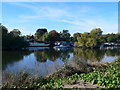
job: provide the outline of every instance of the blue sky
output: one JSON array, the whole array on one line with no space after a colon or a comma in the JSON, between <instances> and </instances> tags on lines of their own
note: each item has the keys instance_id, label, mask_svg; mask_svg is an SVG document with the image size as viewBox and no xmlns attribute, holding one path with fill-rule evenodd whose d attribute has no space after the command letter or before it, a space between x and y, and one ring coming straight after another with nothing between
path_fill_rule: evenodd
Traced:
<instances>
[{"instance_id":1,"label":"blue sky","mask_svg":"<svg viewBox=\"0 0 120 90\"><path fill-rule=\"evenodd\" d=\"M91 29L96 28L101 28L105 34L108 33L117 33L118 31L118 3L116 2L3 2L2 5L2 24L6 26L9 30L11 30L15 28L19 29L22 33L23 35L30 34L34 34L37 29L40 28L46 28L49 30L47 31L55 30L59 32L63 30L63 29L67 29L72 34L78 32L82 33L91 31Z\"/></svg>"}]
</instances>

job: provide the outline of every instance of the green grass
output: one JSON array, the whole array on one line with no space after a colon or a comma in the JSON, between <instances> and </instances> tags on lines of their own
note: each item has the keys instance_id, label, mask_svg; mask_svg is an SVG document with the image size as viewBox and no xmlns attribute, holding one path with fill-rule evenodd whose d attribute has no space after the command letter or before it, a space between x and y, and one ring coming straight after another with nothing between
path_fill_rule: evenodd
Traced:
<instances>
[{"instance_id":1,"label":"green grass","mask_svg":"<svg viewBox=\"0 0 120 90\"><path fill-rule=\"evenodd\" d=\"M74 84L77 82L75 81L82 80L86 82L91 82L92 84L96 84L102 86L104 86L106 88L120 88L120 59L116 61L106 67L105 67L98 69L94 70L94 71L89 73L85 73L77 74L77 73L71 76L69 76L62 78L56 78L52 77L46 78L39 78L35 79L32 83L31 81L29 86L29 83L27 84L16 86L18 85L12 85L8 88L12 87L10 88L42 88L46 89L57 88L62 88L64 84ZM5 88L8 86L2 86Z\"/></svg>"}]
</instances>

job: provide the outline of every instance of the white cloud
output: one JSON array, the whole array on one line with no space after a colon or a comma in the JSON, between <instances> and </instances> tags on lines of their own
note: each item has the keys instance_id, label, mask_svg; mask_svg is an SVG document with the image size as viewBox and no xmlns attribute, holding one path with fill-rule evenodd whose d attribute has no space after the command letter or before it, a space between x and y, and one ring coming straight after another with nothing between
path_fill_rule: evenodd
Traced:
<instances>
[{"instance_id":1,"label":"white cloud","mask_svg":"<svg viewBox=\"0 0 120 90\"><path fill-rule=\"evenodd\" d=\"M86 13L90 12L88 11L92 11L97 14L97 10L96 10L93 8L86 6L80 7L78 14L74 13L72 13L67 9L64 7L64 9L48 7L49 6L35 6L31 4L21 3L9 3L15 5L17 5L18 6L27 8L33 11L34 11L34 15L19 15L19 19L13 20L12 20L13 22L26 23L30 21L31 20L41 20L41 18L49 19L55 21L59 23L60 22L65 23L69 26L68 27L64 27L64 28L68 28L70 30L71 28L71 33L80 32L87 32L85 31L89 32L92 29L98 27L100 27L103 31L105 33L112 33L112 32L116 33L118 29L117 20L115 24L115 21L108 21L103 17L95 16L94 18L91 16L89 16L93 18L88 18ZM27 32L29 33L30 31L27 31L27 25L25 29L25 26L22 30L23 33L27 33ZM82 18L83 17L85 18Z\"/></svg>"},{"instance_id":2,"label":"white cloud","mask_svg":"<svg viewBox=\"0 0 120 90\"><path fill-rule=\"evenodd\" d=\"M39 16L31 16L21 15L18 17L26 19L35 19L41 17Z\"/></svg>"},{"instance_id":3,"label":"white cloud","mask_svg":"<svg viewBox=\"0 0 120 90\"><path fill-rule=\"evenodd\" d=\"M55 8L44 6L44 7L32 5L31 3L26 3L28 4L24 3L19 2L21 3L15 2L10 3L12 2L8 3L8 4L15 5L20 7L24 7L29 9L33 11L34 11L34 15L29 16L25 15L19 15L20 19L22 16L25 20L25 18L28 19L38 18L42 17L53 18L58 18L62 16L67 16L65 15L69 16L68 15L70 16L67 11L63 9Z\"/></svg>"},{"instance_id":4,"label":"white cloud","mask_svg":"<svg viewBox=\"0 0 120 90\"><path fill-rule=\"evenodd\" d=\"M102 29L104 34L109 33L117 33L118 31L118 25L116 20L116 23L112 22L110 22L103 19L105 18L100 18L98 19L82 19L78 21L79 20L75 21L77 20L72 21L66 20L60 20L60 22L71 24L72 25L67 26L72 30L70 31L74 33L77 32L88 32L92 30L94 28L101 28Z\"/></svg>"},{"instance_id":5,"label":"white cloud","mask_svg":"<svg viewBox=\"0 0 120 90\"><path fill-rule=\"evenodd\" d=\"M62 9L55 8L47 7L43 7L39 9L41 10L38 11L38 14L43 14L41 15L46 16L51 18L53 18L51 17L56 18L67 15L68 13L68 12Z\"/></svg>"}]
</instances>

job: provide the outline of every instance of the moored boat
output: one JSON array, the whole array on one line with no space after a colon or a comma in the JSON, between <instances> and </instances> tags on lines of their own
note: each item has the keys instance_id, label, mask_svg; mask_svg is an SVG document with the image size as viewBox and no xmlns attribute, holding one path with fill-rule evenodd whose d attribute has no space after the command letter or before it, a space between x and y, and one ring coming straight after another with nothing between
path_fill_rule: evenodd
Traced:
<instances>
[{"instance_id":1,"label":"moored boat","mask_svg":"<svg viewBox=\"0 0 120 90\"><path fill-rule=\"evenodd\" d=\"M41 43L36 43L38 42L34 43L30 42L29 44L31 44L28 46L33 47L49 47L50 45L51 44Z\"/></svg>"}]
</instances>

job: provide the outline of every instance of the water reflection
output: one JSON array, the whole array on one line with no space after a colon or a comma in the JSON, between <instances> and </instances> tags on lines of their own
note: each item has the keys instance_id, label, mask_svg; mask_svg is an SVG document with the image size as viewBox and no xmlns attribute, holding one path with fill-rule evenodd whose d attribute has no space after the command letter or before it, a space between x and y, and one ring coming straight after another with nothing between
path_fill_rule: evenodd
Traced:
<instances>
[{"instance_id":1,"label":"water reflection","mask_svg":"<svg viewBox=\"0 0 120 90\"><path fill-rule=\"evenodd\" d=\"M74 52L73 51L73 48L72 50L70 49L63 49L65 50L61 49L62 50L58 49L60 50L52 49L48 49L50 50L45 50L40 52L36 51L34 53L35 56L37 61L41 62L45 62L49 59L51 61L57 61L55 60L59 59L63 61L65 61L69 59L70 57L70 53Z\"/></svg>"},{"instance_id":2,"label":"water reflection","mask_svg":"<svg viewBox=\"0 0 120 90\"><path fill-rule=\"evenodd\" d=\"M114 49L109 49L105 50L106 55L109 56L119 56L120 54L120 49L116 49L118 48Z\"/></svg>"},{"instance_id":3,"label":"water reflection","mask_svg":"<svg viewBox=\"0 0 120 90\"><path fill-rule=\"evenodd\" d=\"M78 58L82 60L86 60L86 61L90 60L91 62L98 61L98 62L102 60L101 59L104 57L105 53L104 50L94 49L80 49L74 48L74 52L72 53L74 53L74 57Z\"/></svg>"},{"instance_id":4,"label":"water reflection","mask_svg":"<svg viewBox=\"0 0 120 90\"><path fill-rule=\"evenodd\" d=\"M2 69L4 70L7 66L8 64L12 64L21 60L23 60L24 57L29 55L33 52L27 51L2 51Z\"/></svg>"},{"instance_id":5,"label":"water reflection","mask_svg":"<svg viewBox=\"0 0 120 90\"><path fill-rule=\"evenodd\" d=\"M12 71L16 73L17 72L20 70L24 70L29 71L33 73L38 73L42 76L47 75L54 72L58 69L62 67L64 64L65 63L73 64L79 61L85 64L86 67L87 63L94 62L99 62L101 61L106 62L107 59L107 63L108 62L112 61L119 56L120 56L120 49L116 48L112 49L89 49L71 48L65 48L59 49L61 48L56 49L42 48L30 48L30 51L3 51L2 54L3 57L2 62L3 71Z\"/></svg>"}]
</instances>

